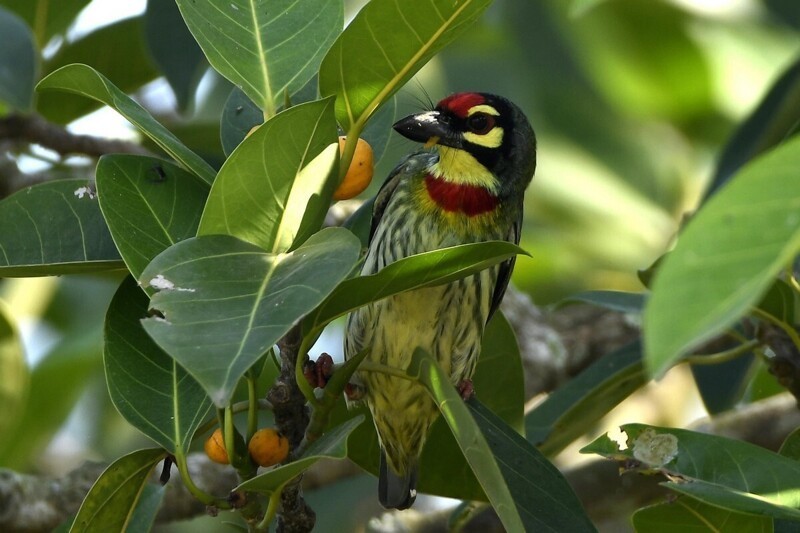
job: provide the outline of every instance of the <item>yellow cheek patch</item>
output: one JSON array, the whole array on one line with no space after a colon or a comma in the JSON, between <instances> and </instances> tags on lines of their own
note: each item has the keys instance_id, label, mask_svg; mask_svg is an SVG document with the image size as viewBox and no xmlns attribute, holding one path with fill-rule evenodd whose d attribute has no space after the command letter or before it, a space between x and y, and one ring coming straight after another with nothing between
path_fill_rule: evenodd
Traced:
<instances>
[{"instance_id":1,"label":"yellow cheek patch","mask_svg":"<svg viewBox=\"0 0 800 533\"><path fill-rule=\"evenodd\" d=\"M430 172L436 177L454 183L472 185L483 187L493 193L497 192L498 182L494 175L488 170L470 154L466 151L439 145L439 161L430 168Z\"/></svg>"},{"instance_id":2,"label":"yellow cheek patch","mask_svg":"<svg viewBox=\"0 0 800 533\"><path fill-rule=\"evenodd\" d=\"M486 133L482 135L471 132L465 132L462 137L467 141L473 144L489 148L496 148L502 145L504 132L503 128L496 126Z\"/></svg>"},{"instance_id":3,"label":"yellow cheek patch","mask_svg":"<svg viewBox=\"0 0 800 533\"><path fill-rule=\"evenodd\" d=\"M491 115L495 116L499 116L500 114L495 108L489 105L485 104L474 106L469 109L467 113L468 117L476 113L480 112Z\"/></svg>"}]
</instances>

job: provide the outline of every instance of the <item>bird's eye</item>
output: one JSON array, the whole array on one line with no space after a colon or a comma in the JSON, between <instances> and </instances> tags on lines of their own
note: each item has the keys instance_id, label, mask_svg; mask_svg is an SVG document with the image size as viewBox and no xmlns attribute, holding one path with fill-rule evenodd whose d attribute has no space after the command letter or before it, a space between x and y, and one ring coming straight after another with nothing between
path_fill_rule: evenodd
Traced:
<instances>
[{"instance_id":1,"label":"bird's eye","mask_svg":"<svg viewBox=\"0 0 800 533\"><path fill-rule=\"evenodd\" d=\"M467 125L470 131L476 134L483 135L491 131L495 124L494 117L485 113L476 113L467 119Z\"/></svg>"}]
</instances>

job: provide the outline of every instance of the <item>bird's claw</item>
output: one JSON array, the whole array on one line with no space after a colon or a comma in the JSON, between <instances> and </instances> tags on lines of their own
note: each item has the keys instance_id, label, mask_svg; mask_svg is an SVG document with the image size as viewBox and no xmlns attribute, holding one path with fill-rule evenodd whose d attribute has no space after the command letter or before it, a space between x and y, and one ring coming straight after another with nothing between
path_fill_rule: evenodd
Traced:
<instances>
[{"instance_id":1,"label":"bird's claw","mask_svg":"<svg viewBox=\"0 0 800 533\"><path fill-rule=\"evenodd\" d=\"M332 357L326 353L322 353L315 361L309 360L305 362L303 373L310 385L315 388L324 388L332 375L334 365Z\"/></svg>"},{"instance_id":2,"label":"bird's claw","mask_svg":"<svg viewBox=\"0 0 800 533\"><path fill-rule=\"evenodd\" d=\"M457 389L461 397L465 402L474 396L474 387L472 381L469 379L464 379L458 384Z\"/></svg>"}]
</instances>

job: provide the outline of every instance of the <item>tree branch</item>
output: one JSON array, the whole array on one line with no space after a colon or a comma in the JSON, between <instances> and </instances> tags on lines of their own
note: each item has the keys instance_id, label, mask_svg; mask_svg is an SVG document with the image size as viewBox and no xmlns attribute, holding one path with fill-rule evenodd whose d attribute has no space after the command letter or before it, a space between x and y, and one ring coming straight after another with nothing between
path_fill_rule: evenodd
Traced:
<instances>
[{"instance_id":1,"label":"tree branch","mask_svg":"<svg viewBox=\"0 0 800 533\"><path fill-rule=\"evenodd\" d=\"M300 327L295 325L278 343L281 360L281 372L276 382L267 394L267 399L272 403L276 426L280 433L287 437L292 451L290 458L295 459L294 452L302 441L309 422L309 415L305 397L295 381L295 364L298 357L307 357L306 354L298 353L301 342ZM281 497L281 508L277 520L277 532L282 533L308 532L313 529L316 518L314 511L307 505L302 496L301 475L296 480L284 488Z\"/></svg>"},{"instance_id":2,"label":"tree branch","mask_svg":"<svg viewBox=\"0 0 800 533\"><path fill-rule=\"evenodd\" d=\"M144 155L153 155L150 151L138 144L122 140L116 140L72 133L62 126L50 122L39 115L26 115L14 113L0 119L0 140L6 139L37 144L63 155L80 154L95 157L110 153L126 153Z\"/></svg>"}]
</instances>

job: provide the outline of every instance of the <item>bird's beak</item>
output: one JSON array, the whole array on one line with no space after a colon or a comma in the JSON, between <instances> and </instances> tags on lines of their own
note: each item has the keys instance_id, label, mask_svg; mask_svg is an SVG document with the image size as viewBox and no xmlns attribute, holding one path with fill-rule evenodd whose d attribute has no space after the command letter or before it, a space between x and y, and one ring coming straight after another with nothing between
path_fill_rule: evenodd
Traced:
<instances>
[{"instance_id":1,"label":"bird's beak","mask_svg":"<svg viewBox=\"0 0 800 533\"><path fill-rule=\"evenodd\" d=\"M454 137L454 132L446 122L442 120L442 116L439 111L433 110L411 115L396 122L393 127L396 131L405 137L413 141L423 143L428 147L434 144L440 144L453 147L458 148L458 139Z\"/></svg>"}]
</instances>

